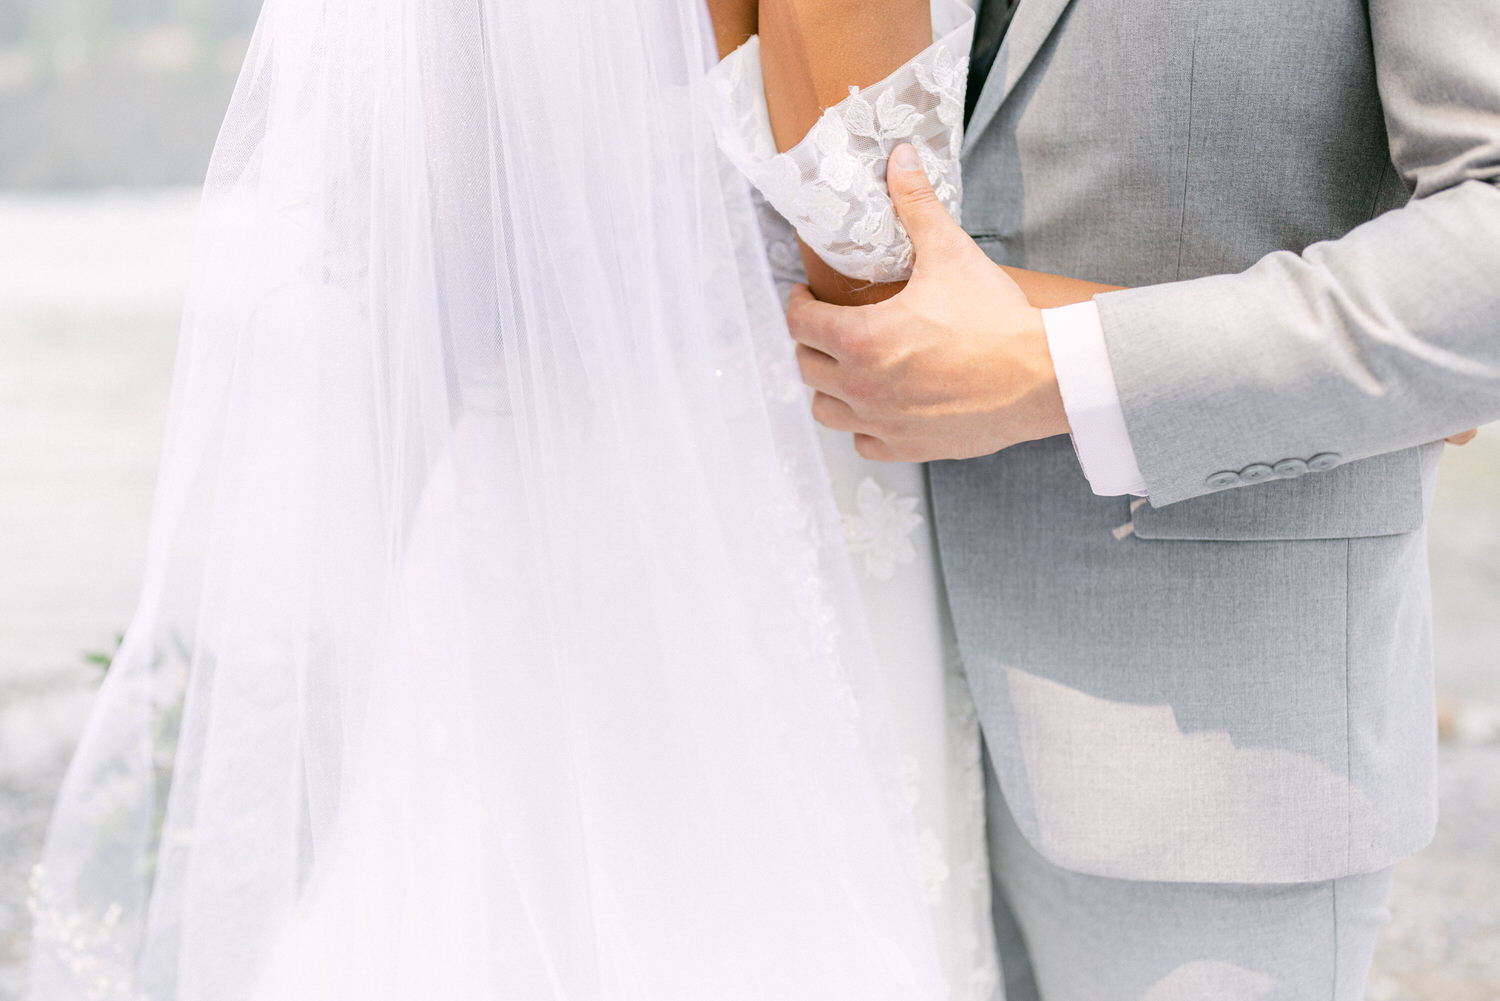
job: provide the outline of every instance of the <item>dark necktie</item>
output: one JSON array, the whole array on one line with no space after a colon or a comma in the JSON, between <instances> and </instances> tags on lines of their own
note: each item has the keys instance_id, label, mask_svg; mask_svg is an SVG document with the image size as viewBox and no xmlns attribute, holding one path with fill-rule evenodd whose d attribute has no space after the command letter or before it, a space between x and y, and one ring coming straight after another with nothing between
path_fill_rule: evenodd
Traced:
<instances>
[{"instance_id":1,"label":"dark necktie","mask_svg":"<svg viewBox=\"0 0 1500 1001\"><path fill-rule=\"evenodd\" d=\"M964 122L966 127L976 105L980 92L993 64L1019 0L981 0L978 11L975 31L971 52L966 89Z\"/></svg>"}]
</instances>

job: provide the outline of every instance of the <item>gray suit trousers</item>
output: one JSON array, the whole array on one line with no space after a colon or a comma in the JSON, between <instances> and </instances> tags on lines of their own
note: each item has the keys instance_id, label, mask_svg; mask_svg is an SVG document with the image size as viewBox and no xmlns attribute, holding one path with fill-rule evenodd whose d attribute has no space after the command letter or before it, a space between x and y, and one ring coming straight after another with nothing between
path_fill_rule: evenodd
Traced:
<instances>
[{"instance_id":1,"label":"gray suit trousers","mask_svg":"<svg viewBox=\"0 0 1500 1001\"><path fill-rule=\"evenodd\" d=\"M1077 873L1049 863L1021 836L990 773L988 777L990 842L996 916L1007 1001L1362 1001L1380 926L1390 918L1385 904L1392 882L1392 868L1311 883L1274 884L1168 883L1120 880Z\"/></svg>"}]
</instances>

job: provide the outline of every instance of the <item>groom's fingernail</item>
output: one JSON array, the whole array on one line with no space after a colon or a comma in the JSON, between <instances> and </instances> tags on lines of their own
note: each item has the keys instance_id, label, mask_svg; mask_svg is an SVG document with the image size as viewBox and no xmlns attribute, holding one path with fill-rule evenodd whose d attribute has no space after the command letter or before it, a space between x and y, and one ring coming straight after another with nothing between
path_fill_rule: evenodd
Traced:
<instances>
[{"instance_id":1,"label":"groom's fingernail","mask_svg":"<svg viewBox=\"0 0 1500 1001\"><path fill-rule=\"evenodd\" d=\"M897 169L910 171L921 169L920 158L915 147L910 144L903 144L895 148L891 155L891 161Z\"/></svg>"}]
</instances>

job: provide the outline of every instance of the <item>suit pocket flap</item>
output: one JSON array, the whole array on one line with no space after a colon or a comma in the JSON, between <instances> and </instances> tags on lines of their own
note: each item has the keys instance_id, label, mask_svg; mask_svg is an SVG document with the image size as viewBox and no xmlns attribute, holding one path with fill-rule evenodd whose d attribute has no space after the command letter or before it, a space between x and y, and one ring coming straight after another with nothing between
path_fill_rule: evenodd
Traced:
<instances>
[{"instance_id":1,"label":"suit pocket flap","mask_svg":"<svg viewBox=\"0 0 1500 1001\"><path fill-rule=\"evenodd\" d=\"M1133 513L1134 535L1141 539L1248 541L1334 539L1402 534L1419 529L1426 513L1420 458L1415 448L1344 464L1330 471L1227 490L1156 508L1144 503Z\"/></svg>"}]
</instances>

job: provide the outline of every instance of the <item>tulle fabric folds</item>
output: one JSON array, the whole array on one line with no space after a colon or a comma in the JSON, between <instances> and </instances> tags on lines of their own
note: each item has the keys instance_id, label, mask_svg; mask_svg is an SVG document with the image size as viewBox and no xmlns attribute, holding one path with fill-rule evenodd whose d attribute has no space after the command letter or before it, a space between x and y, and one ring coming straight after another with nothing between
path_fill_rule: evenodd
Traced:
<instances>
[{"instance_id":1,"label":"tulle fabric folds","mask_svg":"<svg viewBox=\"0 0 1500 1001\"><path fill-rule=\"evenodd\" d=\"M65 783L36 880L30 999L464 999L874 1001L941 997L936 954L897 787L886 706L747 190L718 154L703 108L707 15L685 0L269 0L213 159L179 356L142 600Z\"/></svg>"}]
</instances>

